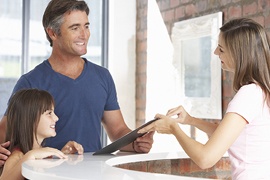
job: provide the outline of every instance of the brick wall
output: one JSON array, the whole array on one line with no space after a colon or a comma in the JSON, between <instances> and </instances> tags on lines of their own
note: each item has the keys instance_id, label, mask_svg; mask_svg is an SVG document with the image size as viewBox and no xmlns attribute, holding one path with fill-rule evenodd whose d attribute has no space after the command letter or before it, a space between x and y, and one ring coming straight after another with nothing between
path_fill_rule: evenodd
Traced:
<instances>
[{"instance_id":1,"label":"brick wall","mask_svg":"<svg viewBox=\"0 0 270 180\"><path fill-rule=\"evenodd\" d=\"M223 22L239 17L245 17L254 19L265 27L270 35L270 0L156 0L169 34L170 34L174 23L178 21L184 20L209 14L221 11L223 12ZM137 11L136 44L136 126L143 124L145 119L146 88L147 79L146 75L147 59L147 10L148 0L137 0ZM223 114L227 107L228 103L234 94L232 87L232 74L227 72L223 72L222 79L222 98Z\"/></svg>"},{"instance_id":2,"label":"brick wall","mask_svg":"<svg viewBox=\"0 0 270 180\"><path fill-rule=\"evenodd\" d=\"M147 47L147 4L148 6L147 0L137 0L137 18L136 25L137 23L136 30L136 127L140 126L140 125L144 124L145 120L146 97L146 83L147 51L146 53Z\"/></svg>"}]
</instances>

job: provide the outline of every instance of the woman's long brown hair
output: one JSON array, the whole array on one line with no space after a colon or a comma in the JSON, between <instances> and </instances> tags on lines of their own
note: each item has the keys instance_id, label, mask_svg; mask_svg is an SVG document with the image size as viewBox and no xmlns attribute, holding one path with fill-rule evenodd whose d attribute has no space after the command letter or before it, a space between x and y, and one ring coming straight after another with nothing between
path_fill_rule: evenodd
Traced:
<instances>
[{"instance_id":1,"label":"woman's long brown hair","mask_svg":"<svg viewBox=\"0 0 270 180\"><path fill-rule=\"evenodd\" d=\"M250 19L244 18L240 18L232 20L225 24L220 28L222 37L223 37L226 46L234 63L235 67L233 86L237 92L243 85L254 83L261 87L265 95L265 100L270 108L270 55L269 40L265 30L260 24Z\"/></svg>"}]
</instances>

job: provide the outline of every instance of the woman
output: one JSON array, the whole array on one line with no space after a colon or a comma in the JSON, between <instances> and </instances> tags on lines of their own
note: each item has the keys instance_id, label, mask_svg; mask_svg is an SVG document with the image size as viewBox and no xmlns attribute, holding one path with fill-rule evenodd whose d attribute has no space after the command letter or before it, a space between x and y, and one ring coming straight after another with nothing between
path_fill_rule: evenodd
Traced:
<instances>
[{"instance_id":1,"label":"woman","mask_svg":"<svg viewBox=\"0 0 270 180\"><path fill-rule=\"evenodd\" d=\"M237 93L229 104L223 119L219 125L204 121L189 115L182 106L171 109L166 115L157 114L156 116L159 120L142 129L140 133L151 131L156 131L160 133L173 134L185 151L194 162L203 169L212 167L224 154L228 149L228 152L232 167L232 179L252 180L257 179L270 179L270 173L269 169L270 165L270 140L269 136L270 128L270 56L268 37L263 27L252 20L244 18L240 18L228 22L221 27L219 36L218 45L214 53L219 56L221 61L223 70L233 72L234 74L233 86ZM188 137L181 129L177 123L188 124L196 127L207 133L210 137L206 144L202 144Z\"/></svg>"},{"instance_id":2,"label":"woman","mask_svg":"<svg viewBox=\"0 0 270 180\"><path fill-rule=\"evenodd\" d=\"M9 150L11 153L4 166L0 180L4 179L15 180L24 179L21 173L21 166L24 161L29 160L40 159L53 156L60 158L68 158L65 154L74 153L83 154L83 147L79 144L73 141L69 141L62 150L62 152L54 148L43 147L43 139L56 136L55 127L58 117L54 113L54 101L52 96L46 91L34 89L24 89L26 90L21 90L14 94L11 99L7 111L7 129L6 140L10 142Z\"/></svg>"}]
</instances>

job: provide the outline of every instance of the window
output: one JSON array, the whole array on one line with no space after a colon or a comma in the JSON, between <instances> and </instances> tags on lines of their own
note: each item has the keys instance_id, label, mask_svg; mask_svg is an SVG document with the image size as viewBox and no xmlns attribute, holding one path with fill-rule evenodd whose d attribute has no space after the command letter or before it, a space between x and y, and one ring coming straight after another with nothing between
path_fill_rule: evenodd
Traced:
<instances>
[{"instance_id":1,"label":"window","mask_svg":"<svg viewBox=\"0 0 270 180\"><path fill-rule=\"evenodd\" d=\"M48 58L51 52L51 48L45 34L42 24L42 17L45 9L50 0L37 1L35 0L2 0L0 8L0 24L2 24L2 28L0 30L0 97L0 116L2 117L6 109L8 100L16 82L21 75L31 70L38 64ZM105 30L103 24L108 23L104 20L102 11L107 3L107 0L86 0L90 9L89 19L90 23L91 36L88 45L88 53L84 56L93 62L100 65L104 65L104 60L106 57L101 55L106 48L101 48L106 46L104 35Z\"/></svg>"},{"instance_id":2,"label":"window","mask_svg":"<svg viewBox=\"0 0 270 180\"><path fill-rule=\"evenodd\" d=\"M22 20L20 17L22 13L22 0L16 0L12 1L8 0L3 0L0 9L0 22L3 26L0 30L0 89L0 95L1 99L0 104L0 115L3 115L6 108L6 104L14 85L18 78L21 74L21 66L20 66L22 50Z\"/></svg>"}]
</instances>

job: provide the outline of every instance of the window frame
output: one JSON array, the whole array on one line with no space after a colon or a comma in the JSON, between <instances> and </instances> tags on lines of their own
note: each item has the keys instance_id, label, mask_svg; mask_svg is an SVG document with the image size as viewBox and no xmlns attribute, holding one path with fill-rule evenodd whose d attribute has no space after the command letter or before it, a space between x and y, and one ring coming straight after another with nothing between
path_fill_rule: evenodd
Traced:
<instances>
[{"instance_id":1,"label":"window frame","mask_svg":"<svg viewBox=\"0 0 270 180\"><path fill-rule=\"evenodd\" d=\"M31 14L30 16L31 4L31 0L22 0L22 18L21 16L22 25L21 34L22 32L21 51L21 59L20 63L21 67L21 74L18 75L19 77L24 74L28 72L30 69L30 64L31 58L29 54L30 38L29 34L30 32L30 22ZM109 0L102 0L101 9L102 18L101 19L101 50L101 66L108 68L108 39L109 11ZM101 135L101 140L102 146L106 146L107 144L107 135L102 126Z\"/></svg>"}]
</instances>

